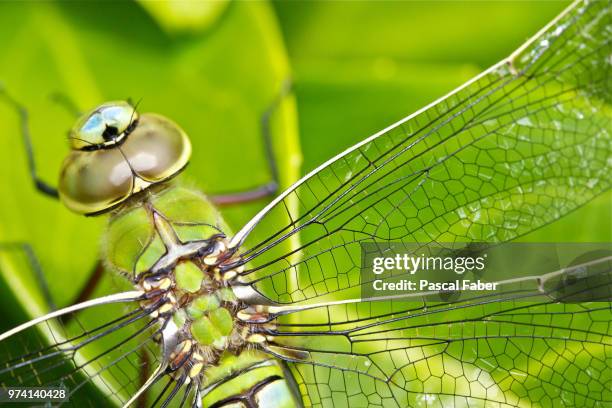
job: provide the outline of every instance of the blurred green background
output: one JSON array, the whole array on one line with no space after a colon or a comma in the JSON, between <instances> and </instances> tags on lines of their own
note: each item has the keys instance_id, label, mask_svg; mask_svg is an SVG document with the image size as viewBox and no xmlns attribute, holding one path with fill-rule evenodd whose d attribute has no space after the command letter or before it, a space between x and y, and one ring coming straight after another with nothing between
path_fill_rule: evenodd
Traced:
<instances>
[{"instance_id":1,"label":"blurred green background","mask_svg":"<svg viewBox=\"0 0 612 408\"><path fill-rule=\"evenodd\" d=\"M0 3L0 80L9 93L29 109L38 170L45 180L54 183L67 148L66 134L75 117L51 100L50 95L61 91L84 111L106 100L130 98L141 101L140 110L162 113L179 123L192 138L194 150L191 165L180 179L209 193L240 190L260 184L269 179L260 132L260 118L288 77L293 79L295 97L288 97L273 117L274 150L282 172L281 186L286 187L304 173L350 145L387 126L446 93L510 53L568 5L566 1L518 2L398 2L394 1L270 2L10 2ZM16 113L6 103L0 103L0 196L0 242L27 242L35 249L58 307L70 304L83 285L99 253L100 235L106 218L88 218L73 214L57 203L36 193L30 181ZM33 275L23 254L3 250L0 259L0 302L6 326L46 310ZM610 241L612 200L609 193L559 221L523 239L546 241ZM235 231L266 203L262 201L222 210ZM108 273L98 291L107 292L122 284Z\"/></svg>"}]
</instances>

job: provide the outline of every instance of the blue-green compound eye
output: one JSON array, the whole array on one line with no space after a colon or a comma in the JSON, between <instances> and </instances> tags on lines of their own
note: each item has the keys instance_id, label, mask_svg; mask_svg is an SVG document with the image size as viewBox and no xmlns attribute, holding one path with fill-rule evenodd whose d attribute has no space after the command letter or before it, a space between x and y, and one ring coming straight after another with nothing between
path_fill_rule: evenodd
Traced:
<instances>
[{"instance_id":1,"label":"blue-green compound eye","mask_svg":"<svg viewBox=\"0 0 612 408\"><path fill-rule=\"evenodd\" d=\"M117 142L125 136L125 131L137 120L138 115L134 108L129 103L122 101L116 101L103 104L92 111L82 116L77 122L71 132L71 145L73 149L81 149L104 145L111 145Z\"/></svg>"}]
</instances>

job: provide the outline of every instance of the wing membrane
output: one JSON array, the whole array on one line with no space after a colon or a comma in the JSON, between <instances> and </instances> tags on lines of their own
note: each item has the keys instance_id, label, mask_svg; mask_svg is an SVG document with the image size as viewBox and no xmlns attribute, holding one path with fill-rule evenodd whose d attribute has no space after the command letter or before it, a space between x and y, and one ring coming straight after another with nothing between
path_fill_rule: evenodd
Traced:
<instances>
[{"instance_id":1,"label":"wing membrane","mask_svg":"<svg viewBox=\"0 0 612 408\"><path fill-rule=\"evenodd\" d=\"M126 296L112 295L80 304L29 322L0 336L0 345L4 359L0 365L0 387L57 387L66 389L66 399L63 403L58 401L56 405L91 406L95 400L92 396L101 391L105 394L97 396L102 400L108 398L109 403L122 404L140 387L142 374L152 362L150 358L161 358L157 342L160 329L155 320L149 317L152 310L141 308L138 303L140 292L126 292Z\"/></svg>"},{"instance_id":2,"label":"wing membrane","mask_svg":"<svg viewBox=\"0 0 612 408\"><path fill-rule=\"evenodd\" d=\"M610 23L609 2L577 3L514 54L446 97L334 158L302 179L268 206L232 239L232 245L244 247L240 261L246 268L236 285L248 286L276 303L320 301L329 296L350 298L358 296L359 243L370 241L465 242L476 241L499 242L511 240L559 218L610 188L611 140L607 124L610 120ZM250 242L249 232L261 226L268 229L275 212L287 213L291 223L276 228L276 233L261 241ZM290 252L279 244L299 237L300 243ZM296 197L299 207L291 207L290 197Z\"/></svg>"},{"instance_id":3,"label":"wing membrane","mask_svg":"<svg viewBox=\"0 0 612 408\"><path fill-rule=\"evenodd\" d=\"M610 356L612 349L612 258L607 256L588 265L578 265L568 270L502 283L502 289L491 294L469 297L451 302L430 301L424 295L421 301L383 300L364 302L338 302L307 307L272 307L276 318L262 325L262 331L268 339L270 352L293 363L293 371L300 383L304 394L314 406L383 406L387 407L422 406L601 406L612 403ZM575 302L579 299L589 299L589 302ZM582 278L575 280L577 270Z\"/></svg>"},{"instance_id":4,"label":"wing membrane","mask_svg":"<svg viewBox=\"0 0 612 408\"><path fill-rule=\"evenodd\" d=\"M56 311L25 323L0 335L0 353L5 361L0 361L0 388L27 387L61 388L66 391L65 398L53 400L46 398L40 402L57 406L132 406L171 407L200 406L201 395L199 383L184 375L175 375L168 365L168 350L172 350L173 333L177 330L171 320L158 314L158 310L164 303L164 299L140 303L148 297L139 290L111 295L87 301Z\"/></svg>"},{"instance_id":5,"label":"wing membrane","mask_svg":"<svg viewBox=\"0 0 612 408\"><path fill-rule=\"evenodd\" d=\"M324 163L274 200L232 239L231 244L239 250L240 259L225 268L244 267L244 272L232 283L240 297L251 303L266 303L273 320L261 323L268 352L289 361L307 406L327 407L484 406L603 406L612 404L610 358L612 347L609 259L597 273L597 284L560 289L543 285L543 276L517 281L492 295L433 302L428 297L403 299L361 299L360 244L366 242L507 242L556 220L611 188L610 73L610 2L577 2L515 53L454 92ZM250 232L260 227L277 232L260 241L251 238ZM289 224L278 226L271 225L274 212L289 216ZM295 243L290 252L280 243Z\"/></svg>"}]
</instances>

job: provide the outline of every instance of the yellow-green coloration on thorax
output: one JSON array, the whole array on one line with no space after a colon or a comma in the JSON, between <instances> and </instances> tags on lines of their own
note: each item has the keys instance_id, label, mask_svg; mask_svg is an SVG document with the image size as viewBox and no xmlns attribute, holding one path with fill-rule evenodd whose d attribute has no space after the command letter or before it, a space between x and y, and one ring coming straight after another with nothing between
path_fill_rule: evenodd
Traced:
<instances>
[{"instance_id":1,"label":"yellow-green coloration on thorax","mask_svg":"<svg viewBox=\"0 0 612 408\"><path fill-rule=\"evenodd\" d=\"M153 216L153 211L161 215L171 226L178 239L183 242L204 241L221 234L229 229L214 206L199 192L179 187L170 187L157 193L153 192L148 195L146 205L136 205L121 211L111 218L104 240L104 252L105 258L113 268L132 277L136 277L150 269L167 251L162 239L156 228ZM176 272L186 291L194 284L193 280L197 275L196 266L191 263L178 263Z\"/></svg>"}]
</instances>

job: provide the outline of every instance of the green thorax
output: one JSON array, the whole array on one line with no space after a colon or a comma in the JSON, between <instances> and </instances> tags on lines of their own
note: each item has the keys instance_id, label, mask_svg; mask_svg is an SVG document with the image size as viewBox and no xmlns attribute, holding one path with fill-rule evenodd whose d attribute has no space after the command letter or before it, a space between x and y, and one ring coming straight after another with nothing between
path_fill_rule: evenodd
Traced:
<instances>
[{"instance_id":1,"label":"green thorax","mask_svg":"<svg viewBox=\"0 0 612 408\"><path fill-rule=\"evenodd\" d=\"M113 269L134 278L151 269L155 263L163 256L166 250L163 240L154 218L154 212L163 218L179 240L184 243L209 240L213 237L229 233L229 229L219 213L210 201L202 194L194 190L174 186L155 193L147 193L144 199L129 207L120 210L111 218L104 240L104 246L105 258Z\"/></svg>"},{"instance_id":2,"label":"green thorax","mask_svg":"<svg viewBox=\"0 0 612 408\"><path fill-rule=\"evenodd\" d=\"M230 278L240 271L225 271L222 276L217 264L226 257L232 257L232 252L227 247L228 227L212 203L197 191L175 186L170 186L158 191L148 192L117 211L111 218L104 240L104 255L110 267L130 278L136 287L150 295L142 307L163 304L151 312L151 317L175 326L172 352L166 355L170 369L175 370L177 376L188 375L191 381L200 382L205 407L211 405L233 407L257 406L263 408L300 407L298 395L290 385L292 380L283 363L258 350L252 339L256 337L251 327L236 317L237 312L246 307L235 295L229 283Z\"/></svg>"},{"instance_id":3,"label":"green thorax","mask_svg":"<svg viewBox=\"0 0 612 408\"><path fill-rule=\"evenodd\" d=\"M172 319L178 328L185 332L183 337L215 352L220 352L240 342L240 333L233 332L241 328L234 325L234 316L240 305L232 290L213 265L217 256L225 249L225 233L228 229L220 215L204 195L189 189L172 186L156 193L150 193L139 202L133 203L131 207L118 212L111 218L106 236L106 257L111 267L128 276L139 289L148 290L160 281L165 282L161 286L173 306ZM237 337L232 343L230 335Z\"/></svg>"}]
</instances>

